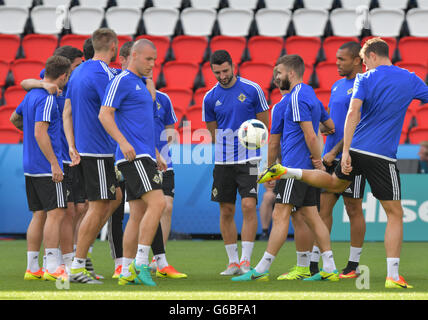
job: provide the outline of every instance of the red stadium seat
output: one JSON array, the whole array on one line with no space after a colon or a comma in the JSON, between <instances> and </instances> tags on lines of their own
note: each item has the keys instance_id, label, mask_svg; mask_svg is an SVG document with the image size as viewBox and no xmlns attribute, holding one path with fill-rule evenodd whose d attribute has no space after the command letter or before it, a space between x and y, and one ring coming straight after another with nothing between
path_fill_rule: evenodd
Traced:
<instances>
[{"instance_id":1,"label":"red stadium seat","mask_svg":"<svg viewBox=\"0 0 428 320\"><path fill-rule=\"evenodd\" d=\"M0 51L0 60L8 62L12 62L16 57L18 50L20 46L20 37L16 35L6 34L0 34L0 47L2 48Z\"/></svg>"},{"instance_id":2,"label":"red stadium seat","mask_svg":"<svg viewBox=\"0 0 428 320\"><path fill-rule=\"evenodd\" d=\"M409 131L409 127L413 118L415 117L415 113L410 109L409 108L406 112L403 124L402 129L403 132L407 132Z\"/></svg>"},{"instance_id":3,"label":"red stadium seat","mask_svg":"<svg viewBox=\"0 0 428 320\"><path fill-rule=\"evenodd\" d=\"M181 88L175 88L165 87L160 90L161 91L167 94L171 100L174 110L181 110L185 111L189 106L191 102L193 93L191 89Z\"/></svg>"},{"instance_id":4,"label":"red stadium seat","mask_svg":"<svg viewBox=\"0 0 428 320\"><path fill-rule=\"evenodd\" d=\"M188 109L185 114L186 120L190 122L191 130L193 133L195 130L202 129L206 129L206 125L204 121L202 121L202 107L198 106L195 105Z\"/></svg>"},{"instance_id":5,"label":"red stadium seat","mask_svg":"<svg viewBox=\"0 0 428 320\"><path fill-rule=\"evenodd\" d=\"M285 49L287 54L299 54L302 58L304 60L305 64L312 65L316 62L319 51L321 46L321 42L320 38L316 37L290 36L286 39L285 44Z\"/></svg>"},{"instance_id":6,"label":"red stadium seat","mask_svg":"<svg viewBox=\"0 0 428 320\"><path fill-rule=\"evenodd\" d=\"M417 127L410 130L409 135L409 139L411 144L418 144L423 141L428 141L428 128L421 128Z\"/></svg>"},{"instance_id":7,"label":"red stadium seat","mask_svg":"<svg viewBox=\"0 0 428 320\"><path fill-rule=\"evenodd\" d=\"M411 72L413 72L424 81L426 81L427 74L428 70L428 66L423 64L409 62L409 63L401 61L394 64L397 66L406 69Z\"/></svg>"},{"instance_id":8,"label":"red stadium seat","mask_svg":"<svg viewBox=\"0 0 428 320\"><path fill-rule=\"evenodd\" d=\"M4 61L0 61L0 87L4 86L6 82L6 79L10 69L9 62Z\"/></svg>"},{"instance_id":9,"label":"red stadium seat","mask_svg":"<svg viewBox=\"0 0 428 320\"><path fill-rule=\"evenodd\" d=\"M322 103L326 110L328 109L329 99L330 101L331 90L329 89L317 88L319 89L315 89L315 93L317 97Z\"/></svg>"},{"instance_id":10,"label":"red stadium seat","mask_svg":"<svg viewBox=\"0 0 428 320\"><path fill-rule=\"evenodd\" d=\"M239 69L239 72L242 77L252 81L256 83L264 90L269 90L272 81L273 75L273 68L271 64L265 63L247 61L247 62L242 63Z\"/></svg>"},{"instance_id":11,"label":"red stadium seat","mask_svg":"<svg viewBox=\"0 0 428 320\"><path fill-rule=\"evenodd\" d=\"M201 71L205 86L205 89L208 90L212 88L218 82L211 69L210 62L207 62L203 64L201 68ZM235 68L235 74L237 70L236 69L238 68Z\"/></svg>"},{"instance_id":12,"label":"red stadium seat","mask_svg":"<svg viewBox=\"0 0 428 320\"><path fill-rule=\"evenodd\" d=\"M84 35L70 34L66 34L68 35L64 35L60 40L60 46L69 45L83 51L83 46L86 39L90 38L90 35Z\"/></svg>"},{"instance_id":13,"label":"red stadium seat","mask_svg":"<svg viewBox=\"0 0 428 320\"><path fill-rule=\"evenodd\" d=\"M132 37L127 35L117 35L118 41L118 53L115 62L120 63L119 56L120 50L124 43L131 41L133 41Z\"/></svg>"},{"instance_id":14,"label":"red stadium seat","mask_svg":"<svg viewBox=\"0 0 428 320\"><path fill-rule=\"evenodd\" d=\"M157 56L156 63L161 64L164 62L168 51L170 47L170 38L165 36L144 35L140 35L134 40L138 40L143 38L152 41L155 46L156 46L157 52Z\"/></svg>"},{"instance_id":15,"label":"red stadium seat","mask_svg":"<svg viewBox=\"0 0 428 320\"><path fill-rule=\"evenodd\" d=\"M279 102L282 98L282 96L279 89L278 88L274 88L271 93L269 98L271 103L271 105L273 105Z\"/></svg>"},{"instance_id":16,"label":"red stadium seat","mask_svg":"<svg viewBox=\"0 0 428 320\"><path fill-rule=\"evenodd\" d=\"M110 63L109 66L111 68L117 69L121 69L122 67L121 63L116 61L114 61Z\"/></svg>"},{"instance_id":17,"label":"red stadium seat","mask_svg":"<svg viewBox=\"0 0 428 320\"><path fill-rule=\"evenodd\" d=\"M177 120L177 121L174 125L175 129L176 127L177 129L180 124L183 116L184 115L184 111L180 109L175 109L174 107L174 112L176 116Z\"/></svg>"},{"instance_id":18,"label":"red stadium seat","mask_svg":"<svg viewBox=\"0 0 428 320\"><path fill-rule=\"evenodd\" d=\"M380 37L388 44L389 48L389 55L390 59L392 59L394 55L395 50L397 46L397 41L395 38L391 37ZM373 36L367 36L369 37L364 37L361 42L361 46L363 46L367 40L368 40L375 37Z\"/></svg>"},{"instance_id":19,"label":"red stadium seat","mask_svg":"<svg viewBox=\"0 0 428 320\"><path fill-rule=\"evenodd\" d=\"M185 88L192 89L194 86L194 82L199 70L199 66L196 64L185 62L168 61L164 64L163 69L163 73L167 87L181 88Z\"/></svg>"},{"instance_id":20,"label":"red stadium seat","mask_svg":"<svg viewBox=\"0 0 428 320\"><path fill-rule=\"evenodd\" d=\"M15 85L19 85L22 80L30 78L39 79L40 72L46 65L42 62L37 60L23 59L19 59L14 61L11 65L11 69L13 76Z\"/></svg>"},{"instance_id":21,"label":"red stadium seat","mask_svg":"<svg viewBox=\"0 0 428 320\"><path fill-rule=\"evenodd\" d=\"M15 128L4 127L0 127L0 143L5 144L16 144L22 142L23 138L22 132Z\"/></svg>"},{"instance_id":22,"label":"red stadium seat","mask_svg":"<svg viewBox=\"0 0 428 320\"><path fill-rule=\"evenodd\" d=\"M337 67L336 63L330 62L321 62L316 66L315 70L318 80L318 84L319 88L327 89L331 89L332 85L338 80L341 78L338 73L337 71Z\"/></svg>"},{"instance_id":23,"label":"red stadium seat","mask_svg":"<svg viewBox=\"0 0 428 320\"><path fill-rule=\"evenodd\" d=\"M332 37L327 37L324 41L322 46L324 50L325 56L327 62L335 62L336 60L336 53L340 46L347 42L354 41L358 43L359 43L359 39L355 37L348 37L330 36Z\"/></svg>"},{"instance_id":24,"label":"red stadium seat","mask_svg":"<svg viewBox=\"0 0 428 320\"><path fill-rule=\"evenodd\" d=\"M408 132L407 132L403 130L402 131L400 137L400 139L399 144L403 144L406 143Z\"/></svg>"},{"instance_id":25,"label":"red stadium seat","mask_svg":"<svg viewBox=\"0 0 428 320\"><path fill-rule=\"evenodd\" d=\"M401 58L403 62L414 62L427 65L428 63L428 58L427 54L428 50L428 38L418 37L404 37L399 40L398 46Z\"/></svg>"},{"instance_id":26,"label":"red stadium seat","mask_svg":"<svg viewBox=\"0 0 428 320\"><path fill-rule=\"evenodd\" d=\"M202 106L203 100L203 99L205 95L209 89L205 87L201 88L198 88L194 93L193 97L194 105L198 105Z\"/></svg>"},{"instance_id":27,"label":"red stadium seat","mask_svg":"<svg viewBox=\"0 0 428 320\"><path fill-rule=\"evenodd\" d=\"M14 85L16 86L11 86L6 89L4 93L4 98L7 105L12 105L17 106L21 103L25 96L27 92L19 85Z\"/></svg>"},{"instance_id":28,"label":"red stadium seat","mask_svg":"<svg viewBox=\"0 0 428 320\"><path fill-rule=\"evenodd\" d=\"M415 110L415 114L418 128L428 128L428 104L426 104L422 106Z\"/></svg>"},{"instance_id":29,"label":"red stadium seat","mask_svg":"<svg viewBox=\"0 0 428 320\"><path fill-rule=\"evenodd\" d=\"M53 55L54 52L58 45L58 39L56 36L52 35L33 34L29 34L24 37L22 41L22 45L26 59L41 60L39 61L45 62L49 57Z\"/></svg>"},{"instance_id":30,"label":"red stadium seat","mask_svg":"<svg viewBox=\"0 0 428 320\"><path fill-rule=\"evenodd\" d=\"M198 64L202 62L208 45L208 41L206 37L200 36L195 36L181 35L173 38L171 45L174 55L175 61L196 63Z\"/></svg>"},{"instance_id":31,"label":"red stadium seat","mask_svg":"<svg viewBox=\"0 0 428 320\"><path fill-rule=\"evenodd\" d=\"M153 74L152 78L155 83L155 85L157 81L160 73L161 73L161 64L156 61L155 65L153 69Z\"/></svg>"},{"instance_id":32,"label":"red stadium seat","mask_svg":"<svg viewBox=\"0 0 428 320\"><path fill-rule=\"evenodd\" d=\"M211 52L222 49L228 51L231 56L232 60L235 65L239 64L242 60L242 58L246 45L246 37L239 37L225 36L219 35L221 36L216 36L212 38L210 42L210 46Z\"/></svg>"},{"instance_id":33,"label":"red stadium seat","mask_svg":"<svg viewBox=\"0 0 428 320\"><path fill-rule=\"evenodd\" d=\"M311 65L305 64L305 69L303 79L304 83L309 84L311 80L311 77L313 73L313 65Z\"/></svg>"},{"instance_id":34,"label":"red stadium seat","mask_svg":"<svg viewBox=\"0 0 428 320\"><path fill-rule=\"evenodd\" d=\"M251 61L256 62L269 63L267 64L275 65L277 60L280 56L282 52L284 45L284 41L282 37L278 37L254 36L249 39L248 44L248 49Z\"/></svg>"},{"instance_id":35,"label":"red stadium seat","mask_svg":"<svg viewBox=\"0 0 428 320\"><path fill-rule=\"evenodd\" d=\"M0 107L0 127L5 128L15 128L13 124L10 122L10 118L12 114L16 109L16 106L5 105Z\"/></svg>"},{"instance_id":36,"label":"red stadium seat","mask_svg":"<svg viewBox=\"0 0 428 320\"><path fill-rule=\"evenodd\" d=\"M421 101L416 99L413 99L408 108L409 109L413 110L415 112L419 109L421 105Z\"/></svg>"}]
</instances>

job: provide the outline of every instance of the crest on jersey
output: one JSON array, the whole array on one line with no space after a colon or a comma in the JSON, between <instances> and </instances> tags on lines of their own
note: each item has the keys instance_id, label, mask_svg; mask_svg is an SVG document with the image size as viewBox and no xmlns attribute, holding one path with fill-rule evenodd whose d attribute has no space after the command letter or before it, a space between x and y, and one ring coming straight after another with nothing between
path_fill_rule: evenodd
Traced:
<instances>
[{"instance_id":1,"label":"crest on jersey","mask_svg":"<svg viewBox=\"0 0 428 320\"><path fill-rule=\"evenodd\" d=\"M159 109L160 111L161 106L162 107L160 103L156 101L158 111Z\"/></svg>"},{"instance_id":2,"label":"crest on jersey","mask_svg":"<svg viewBox=\"0 0 428 320\"><path fill-rule=\"evenodd\" d=\"M347 90L347 93L348 95L353 93L353 88L351 88Z\"/></svg>"},{"instance_id":3,"label":"crest on jersey","mask_svg":"<svg viewBox=\"0 0 428 320\"><path fill-rule=\"evenodd\" d=\"M247 97L242 93L238 96L238 100L242 102L244 102L245 101Z\"/></svg>"}]
</instances>

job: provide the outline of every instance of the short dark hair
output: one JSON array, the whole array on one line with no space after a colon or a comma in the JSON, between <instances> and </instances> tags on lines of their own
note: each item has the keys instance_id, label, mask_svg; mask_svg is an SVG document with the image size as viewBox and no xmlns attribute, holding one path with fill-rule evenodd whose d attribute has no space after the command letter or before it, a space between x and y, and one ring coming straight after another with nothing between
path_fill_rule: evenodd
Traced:
<instances>
[{"instance_id":1,"label":"short dark hair","mask_svg":"<svg viewBox=\"0 0 428 320\"><path fill-rule=\"evenodd\" d=\"M119 56L126 58L130 55L132 46L133 46L134 42L132 41L127 41L129 42L125 42L121 47L119 52Z\"/></svg>"},{"instance_id":2,"label":"short dark hair","mask_svg":"<svg viewBox=\"0 0 428 320\"><path fill-rule=\"evenodd\" d=\"M372 52L379 56L384 57L389 57L389 49L388 45L385 41L378 37L370 39L363 45L363 47L360 52L360 56L363 60L364 56L368 57L371 52Z\"/></svg>"},{"instance_id":3,"label":"short dark hair","mask_svg":"<svg viewBox=\"0 0 428 320\"><path fill-rule=\"evenodd\" d=\"M72 64L76 58L80 58L83 57L83 52L80 50L74 47L67 45L66 46L62 46L58 48L55 50L53 55L56 55L65 57L69 59Z\"/></svg>"},{"instance_id":4,"label":"short dark hair","mask_svg":"<svg viewBox=\"0 0 428 320\"><path fill-rule=\"evenodd\" d=\"M93 32L92 37L92 43L95 51L108 51L112 42L118 42L117 36L115 32L111 29L107 28L100 28Z\"/></svg>"},{"instance_id":5,"label":"short dark hair","mask_svg":"<svg viewBox=\"0 0 428 320\"><path fill-rule=\"evenodd\" d=\"M92 42L92 38L89 38L85 40L83 47L83 49L85 60L89 60L93 58L94 54L94 48Z\"/></svg>"},{"instance_id":6,"label":"short dark hair","mask_svg":"<svg viewBox=\"0 0 428 320\"><path fill-rule=\"evenodd\" d=\"M354 41L350 41L343 44L339 49L342 50L348 50L350 54L353 59L360 56L359 54L361 49L361 45L358 43Z\"/></svg>"},{"instance_id":7,"label":"short dark hair","mask_svg":"<svg viewBox=\"0 0 428 320\"><path fill-rule=\"evenodd\" d=\"M225 50L217 50L211 55L210 60L210 65L216 64L219 65L223 64L224 62L228 62L231 66L232 64L232 59L229 53Z\"/></svg>"},{"instance_id":8,"label":"short dark hair","mask_svg":"<svg viewBox=\"0 0 428 320\"><path fill-rule=\"evenodd\" d=\"M291 69L296 73L299 78L302 78L305 70L305 65L303 60L300 56L295 54L290 54L292 55L284 55L282 56L278 59L277 64L282 64L286 67Z\"/></svg>"},{"instance_id":9,"label":"short dark hair","mask_svg":"<svg viewBox=\"0 0 428 320\"><path fill-rule=\"evenodd\" d=\"M71 70L71 63L69 59L65 57L57 55L54 55L47 59L45 67L45 77L54 80L58 78L60 76L65 73L69 74Z\"/></svg>"}]
</instances>

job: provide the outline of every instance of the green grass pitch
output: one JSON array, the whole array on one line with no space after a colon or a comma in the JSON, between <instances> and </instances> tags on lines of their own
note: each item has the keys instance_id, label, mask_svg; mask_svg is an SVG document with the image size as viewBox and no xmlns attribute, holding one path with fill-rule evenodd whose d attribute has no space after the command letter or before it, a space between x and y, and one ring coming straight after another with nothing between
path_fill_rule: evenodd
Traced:
<instances>
[{"instance_id":1,"label":"green grass pitch","mask_svg":"<svg viewBox=\"0 0 428 320\"><path fill-rule=\"evenodd\" d=\"M383 243L365 242L360 264L369 266L369 289L358 289L355 280L341 280L335 283L327 282L277 281L277 276L285 272L296 263L295 245L293 241L286 241L271 268L269 282L234 283L227 277L218 275L224 270L227 263L226 253L222 242L213 240L197 241L168 241L167 254L168 262L178 270L188 274L188 279L155 279L157 287L133 286L120 286L111 277L114 267L107 242L96 241L93 252L93 262L97 273L105 276L104 285L71 284L69 289L58 289L54 282L40 281L23 281L26 264L26 244L25 240L0 241L0 254L2 265L0 272L0 300L13 299L48 300L52 299L71 300L132 300L136 299L153 300L301 300L308 299L312 300L331 299L361 300L392 299L409 300L428 299L428 276L426 272L428 264L428 243L407 242L403 244L400 267L400 272L414 288L406 290L388 290L384 288L386 273L386 261ZM332 246L337 267L340 271L346 264L349 252L349 243L333 242ZM256 241L251 264L255 265L262 256L267 243L262 241Z\"/></svg>"}]
</instances>

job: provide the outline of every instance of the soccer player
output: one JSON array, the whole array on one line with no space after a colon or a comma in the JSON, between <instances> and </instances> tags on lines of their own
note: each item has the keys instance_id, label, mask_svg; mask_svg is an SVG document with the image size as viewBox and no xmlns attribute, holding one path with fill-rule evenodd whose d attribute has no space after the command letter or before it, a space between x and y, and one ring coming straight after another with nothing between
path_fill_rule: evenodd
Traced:
<instances>
[{"instance_id":1,"label":"soccer player","mask_svg":"<svg viewBox=\"0 0 428 320\"><path fill-rule=\"evenodd\" d=\"M21 86L27 91L36 88L43 88L51 94L55 94L60 114L60 125L62 149L62 158L64 174L64 182L66 189L67 199L67 207L65 216L62 224L60 245L63 260L67 273L70 269L73 256L73 251L74 235L77 221L80 215L85 212L79 204L86 201L77 196L74 196L73 179L73 174L72 172L74 168L69 166L71 162L68 152L68 146L64 132L62 122L62 113L64 108L65 96L67 85L61 90L56 84L35 79L26 79L21 82ZM71 64L71 72L82 63L83 52L78 49L71 46L62 46L55 50L54 55L62 56L70 60ZM45 71L43 68L39 77L43 80Z\"/></svg>"},{"instance_id":2,"label":"soccer player","mask_svg":"<svg viewBox=\"0 0 428 320\"><path fill-rule=\"evenodd\" d=\"M23 163L25 176L27 197L29 208L33 213L33 217L27 231L27 270L23 279L30 280L42 279L53 281L64 276L65 271L59 265L59 250L61 227L67 205L66 200L66 189L63 182L63 168L61 154L61 128L60 113L58 107L56 97L40 87L28 92L23 100L11 117L11 122L19 129L24 131ZM47 59L45 77L42 81L52 83L62 90L68 80L70 73L70 62L67 58L59 56L53 56ZM38 256L42 240L42 233L46 257L46 269L43 274L38 264Z\"/></svg>"},{"instance_id":3,"label":"soccer player","mask_svg":"<svg viewBox=\"0 0 428 320\"><path fill-rule=\"evenodd\" d=\"M208 91L203 100L202 111L202 118L205 122L215 144L215 162L211 200L220 203L220 229L229 261L227 268L221 275L236 275L250 270L250 262L257 230L257 214L256 210L257 194L257 184L254 176L261 158L259 150L247 150L238 143L237 131L243 122L250 119L259 119L269 128L269 117L268 106L263 92L259 85L251 81L235 75L232 60L228 52L224 50L218 50L213 53L210 60L211 70L219 82L212 89ZM241 203L243 218L241 234L242 254L239 260L237 242L237 232L234 218L237 189L242 199Z\"/></svg>"},{"instance_id":4,"label":"soccer player","mask_svg":"<svg viewBox=\"0 0 428 320\"><path fill-rule=\"evenodd\" d=\"M336 54L336 61L339 75L343 77L332 86L329 104L329 113L335 124L336 132L326 137L326 144L323 153L323 161L327 172L332 174L341 156L341 152L343 144L343 132L345 120L351 97L356 74L362 73L362 60L358 54L361 48L360 44L352 41L344 44L339 48ZM331 193L326 190L322 190L321 197L320 215L330 232L332 227L332 214L333 208L341 194L350 220L351 234L351 243L348 263L339 276L341 278L356 278L358 274L357 270L364 240L366 226L362 208L362 202L364 194L365 180L362 175L356 175L349 187L342 194ZM319 249L315 244L311 255L311 269L318 272Z\"/></svg>"},{"instance_id":5,"label":"soccer player","mask_svg":"<svg viewBox=\"0 0 428 320\"><path fill-rule=\"evenodd\" d=\"M425 83L413 73L392 65L388 55L389 49L385 41L379 38L373 38L366 42L360 52L360 56L368 71L362 74L357 74L354 85L350 104L345 123L344 130L342 157L333 175L319 170L308 170L297 168L287 168L280 165L275 165L260 175L259 181L263 182L273 179L294 179L305 182L316 187L323 188L335 193L343 192L351 183L356 175L363 174L370 185L374 196L379 200L387 215L387 222L384 239L387 261L387 275L385 283L385 288L412 288L399 273L399 268L403 229L403 209L401 203L401 189L399 173L396 164L396 155L405 114L408 106L413 99L419 99L424 103L428 103L428 89Z\"/></svg>"},{"instance_id":6,"label":"soccer player","mask_svg":"<svg viewBox=\"0 0 428 320\"><path fill-rule=\"evenodd\" d=\"M321 111L320 103L311 87L303 83L304 63L301 57L297 55L285 55L278 60L277 69L277 77L280 81L281 90L290 90L289 96L282 99L276 108L283 106L283 115L281 141L281 160L283 164L313 168L313 162L321 168L321 150L317 135L319 125L321 118ZM317 206L317 189L295 180L281 180L276 187L278 196L272 217L273 224L266 251L256 267L243 275L232 278L232 281L249 281L254 280L265 281L269 280L269 269L287 237L290 216L294 207L296 207L315 236L321 248L324 265L324 269L312 277L307 277L303 280L324 280L335 281L339 280L331 249L329 233L318 213ZM274 163L278 154L269 150L268 155L270 163ZM272 134L278 134L275 127Z\"/></svg>"},{"instance_id":7,"label":"soccer player","mask_svg":"<svg viewBox=\"0 0 428 320\"><path fill-rule=\"evenodd\" d=\"M108 64L116 59L118 43L116 34L112 29L101 28L92 33L92 41L95 53L93 59L86 61L74 71L69 83L66 95L66 101L63 114L64 128L67 139L72 166L80 163L80 169L89 203L89 208L79 227L77 246L70 273L70 281L91 284L101 284L85 268L89 249L99 232L110 216L121 202L121 191L115 186L116 180L114 165L114 153L116 145L98 120L98 116L105 90L110 80L114 77L108 66Z\"/></svg>"},{"instance_id":8,"label":"soccer player","mask_svg":"<svg viewBox=\"0 0 428 320\"><path fill-rule=\"evenodd\" d=\"M156 47L149 40L141 39L132 46L131 59L127 69L115 78L107 88L100 112L99 118L105 129L118 144L116 151L116 159L118 168L122 173L126 181L126 191L130 209L130 215L123 238L123 259L122 272L119 278L119 285L134 284L144 284L150 286L157 285L151 278L149 263L149 251L159 225L161 215L165 207L165 200L162 188L161 178L157 169L166 170L166 164L156 149L154 115L154 107L152 97L142 79L143 75L151 72L157 55ZM138 243L135 242L135 235L138 235Z\"/></svg>"}]
</instances>

